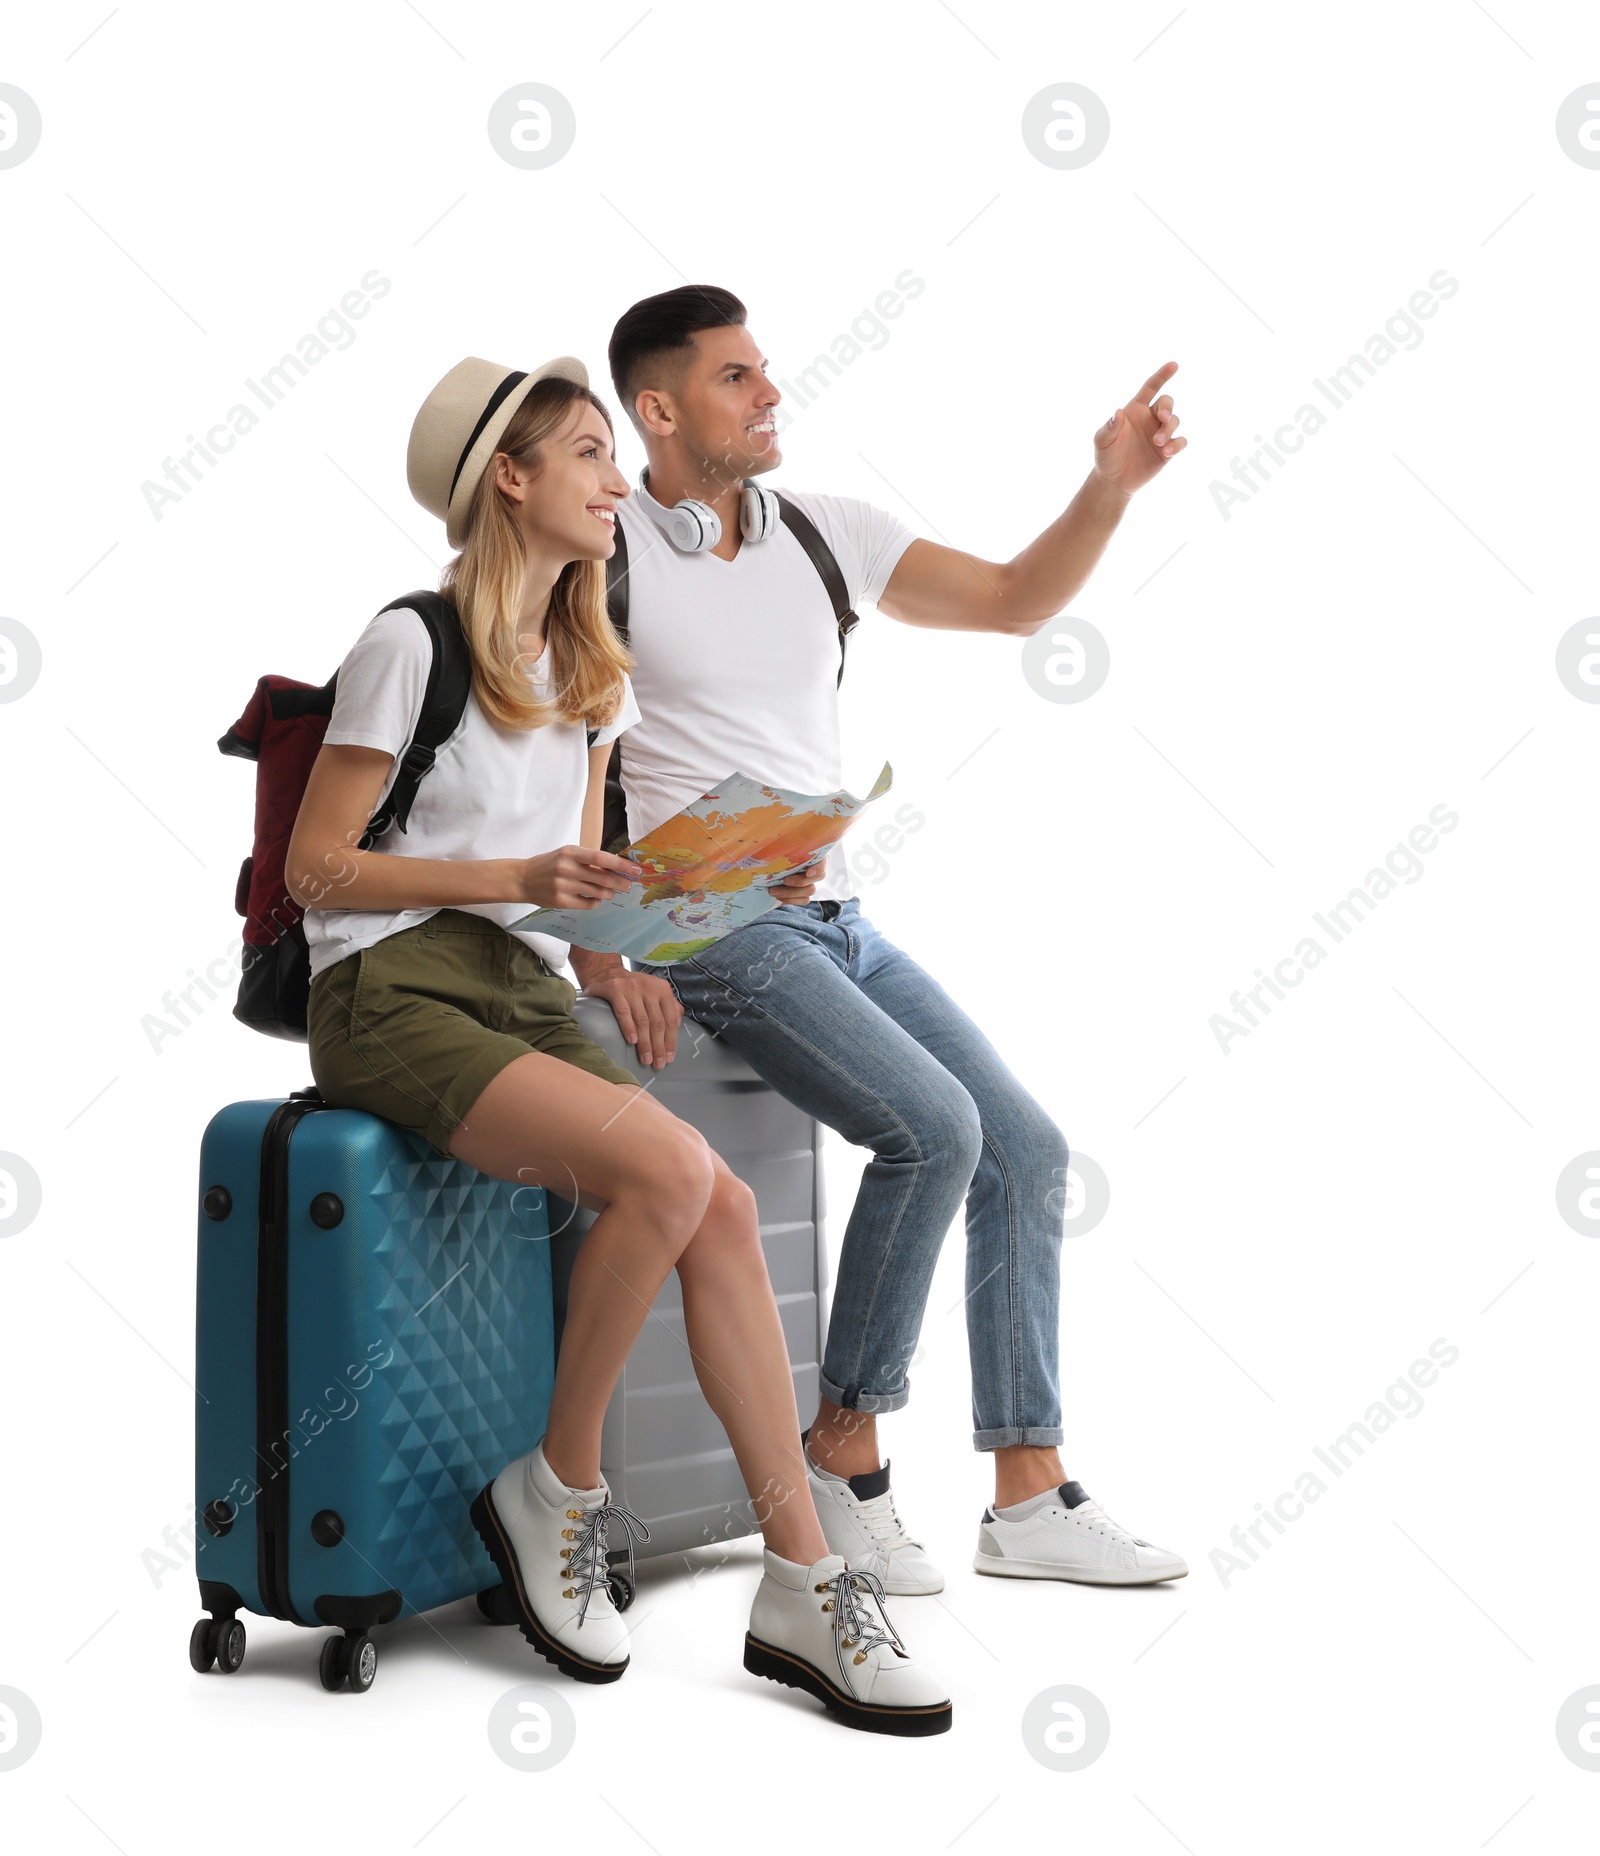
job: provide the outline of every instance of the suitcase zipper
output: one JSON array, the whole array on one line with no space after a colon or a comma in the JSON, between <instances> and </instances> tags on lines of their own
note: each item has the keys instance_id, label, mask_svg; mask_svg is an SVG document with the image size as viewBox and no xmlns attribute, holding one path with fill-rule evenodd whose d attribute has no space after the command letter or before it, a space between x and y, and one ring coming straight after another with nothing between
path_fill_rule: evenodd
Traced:
<instances>
[{"instance_id":1,"label":"suitcase zipper","mask_svg":"<svg viewBox=\"0 0 1600 1856\"><path fill-rule=\"evenodd\" d=\"M327 1106L314 1091L297 1092L274 1111L263 1134L259 1202L256 1325L256 1452L262 1481L257 1503L257 1583L267 1614L297 1623L306 1622L294 1612L290 1596L288 1519L289 1513L289 1427L288 1317L289 1147L294 1129L305 1115Z\"/></svg>"}]
</instances>

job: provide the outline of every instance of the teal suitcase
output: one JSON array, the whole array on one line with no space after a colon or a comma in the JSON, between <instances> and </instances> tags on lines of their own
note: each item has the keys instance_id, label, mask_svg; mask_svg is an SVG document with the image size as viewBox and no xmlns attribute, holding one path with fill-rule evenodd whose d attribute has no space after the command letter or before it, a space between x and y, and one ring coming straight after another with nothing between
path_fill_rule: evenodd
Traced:
<instances>
[{"instance_id":1,"label":"teal suitcase","mask_svg":"<svg viewBox=\"0 0 1600 1856\"><path fill-rule=\"evenodd\" d=\"M475 1594L486 1617L511 1622L494 1568L473 1528L468 1507L482 1486L544 1434L555 1360L549 1231L544 1191L497 1180L438 1154L419 1136L359 1110L331 1108L309 1089L284 1099L233 1103L214 1116L203 1137L199 1185L196 1350L196 1565L203 1609L189 1649L196 1670L237 1670L245 1652L244 1612L335 1630L320 1651L323 1686L366 1690L377 1666L373 1627Z\"/></svg>"}]
</instances>

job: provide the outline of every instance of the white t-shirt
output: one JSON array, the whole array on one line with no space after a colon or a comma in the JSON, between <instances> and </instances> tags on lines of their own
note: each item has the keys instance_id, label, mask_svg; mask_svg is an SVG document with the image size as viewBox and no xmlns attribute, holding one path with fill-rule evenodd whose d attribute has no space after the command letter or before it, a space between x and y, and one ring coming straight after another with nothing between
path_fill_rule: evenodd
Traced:
<instances>
[{"instance_id":1,"label":"white t-shirt","mask_svg":"<svg viewBox=\"0 0 1600 1856\"><path fill-rule=\"evenodd\" d=\"M811 794L831 793L842 782L837 687L840 651L835 615L825 586L800 543L785 525L760 542L743 541L732 560L677 550L666 531L667 510L642 487L617 505L628 547L629 641L641 719L621 741L621 769L631 838L638 838L736 771L773 785ZM837 559L854 610L876 601L915 534L895 517L859 499L786 490L786 494L812 519ZM813 897L843 899L853 894L841 846Z\"/></svg>"},{"instance_id":2,"label":"white t-shirt","mask_svg":"<svg viewBox=\"0 0 1600 1856\"><path fill-rule=\"evenodd\" d=\"M403 834L394 824L370 847L385 854L435 859L482 860L534 856L578 841L589 770L585 727L579 722L556 721L530 731L501 728L486 717L474 694L470 696L461 722L419 787ZM432 651L426 627L417 613L403 607L374 616L341 665L325 744L377 748L399 757L410 743L420 720ZM429 918L439 906L404 910L312 908L304 915L313 976L344 957ZM567 943L543 934L518 932L521 939L558 972L566 972ZM535 905L510 901L448 905L488 917L506 927ZM613 740L640 717L630 682L616 720L598 731L596 745ZM538 695L548 694L549 646L528 673ZM390 766L379 797L379 805L393 786L396 767Z\"/></svg>"}]
</instances>

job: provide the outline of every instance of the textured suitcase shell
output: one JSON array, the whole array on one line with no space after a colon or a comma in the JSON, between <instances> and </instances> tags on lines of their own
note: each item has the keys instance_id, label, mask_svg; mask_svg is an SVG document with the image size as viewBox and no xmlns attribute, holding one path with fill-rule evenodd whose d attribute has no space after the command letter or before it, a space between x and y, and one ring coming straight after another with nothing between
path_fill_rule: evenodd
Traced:
<instances>
[{"instance_id":1,"label":"textured suitcase shell","mask_svg":"<svg viewBox=\"0 0 1600 1856\"><path fill-rule=\"evenodd\" d=\"M287 1405L287 1439L270 1448L262 1382L272 1385L271 1348L258 1330L258 1227L270 1178L262 1143L281 1101L235 1102L211 1119L201 1147L197 1301L196 1564L205 1604L348 1628L420 1612L500 1583L467 1512L480 1487L542 1436L554 1373L554 1338L548 1229L543 1191L502 1182L436 1154L422 1138L362 1111L312 1107L287 1135Z\"/></svg>"},{"instance_id":2,"label":"textured suitcase shell","mask_svg":"<svg viewBox=\"0 0 1600 1856\"><path fill-rule=\"evenodd\" d=\"M675 1114L695 1127L756 1194L763 1244L784 1328L802 1425L816 1410L826 1291L821 1125L780 1096L725 1044L691 1021L683 1021L675 1060L660 1072L639 1065L604 999L579 997L574 1014L585 1032ZM625 1364L605 1418L601 1468L614 1495L650 1526L652 1539L638 1549L641 1557L687 1550L755 1532L756 1521L726 1434L704 1399L687 1349L677 1275L670 1274ZM579 1242L594 1216L552 1195L549 1204L558 1316Z\"/></svg>"}]
</instances>

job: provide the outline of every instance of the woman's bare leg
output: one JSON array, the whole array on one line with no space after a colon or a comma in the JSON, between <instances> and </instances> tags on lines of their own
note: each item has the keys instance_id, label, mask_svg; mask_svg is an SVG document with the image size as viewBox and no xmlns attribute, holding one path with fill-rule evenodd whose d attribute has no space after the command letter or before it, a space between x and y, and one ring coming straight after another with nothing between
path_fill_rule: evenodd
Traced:
<instances>
[{"instance_id":1,"label":"woman's bare leg","mask_svg":"<svg viewBox=\"0 0 1600 1856\"><path fill-rule=\"evenodd\" d=\"M573 1271L546 1437L545 1456L561 1480L578 1489L599 1484L602 1417L623 1365L663 1281L703 1220L714 1178L711 1155L702 1138L640 1090L609 1083L557 1058L531 1052L503 1069L484 1090L450 1140L451 1153L493 1177L546 1187L603 1208L585 1236Z\"/></svg>"},{"instance_id":2,"label":"woman's bare leg","mask_svg":"<svg viewBox=\"0 0 1600 1856\"><path fill-rule=\"evenodd\" d=\"M754 1195L714 1153L716 1177L704 1220L676 1263L682 1289L686 1334L698 1379L710 1407L726 1429L767 1545L785 1559L809 1566L828 1554L807 1481L786 1343L760 1240Z\"/></svg>"},{"instance_id":3,"label":"woman's bare leg","mask_svg":"<svg viewBox=\"0 0 1600 1856\"><path fill-rule=\"evenodd\" d=\"M545 1443L546 1460L569 1487L598 1485L603 1415L629 1351L670 1268L680 1269L687 1341L708 1403L726 1429L765 1539L779 1556L809 1565L827 1554L805 1473L787 1349L761 1246L753 1196L696 1132L642 1090L606 1082L558 1059L534 1052L509 1064L485 1089L451 1139L451 1153L491 1176L549 1188L603 1208L582 1241L572 1275Z\"/></svg>"}]
</instances>

